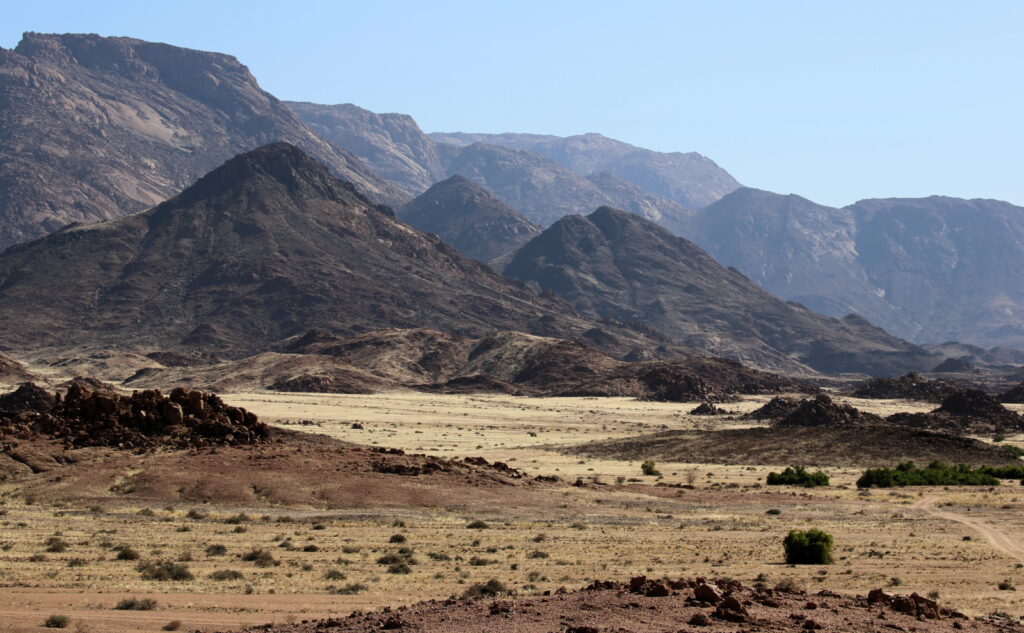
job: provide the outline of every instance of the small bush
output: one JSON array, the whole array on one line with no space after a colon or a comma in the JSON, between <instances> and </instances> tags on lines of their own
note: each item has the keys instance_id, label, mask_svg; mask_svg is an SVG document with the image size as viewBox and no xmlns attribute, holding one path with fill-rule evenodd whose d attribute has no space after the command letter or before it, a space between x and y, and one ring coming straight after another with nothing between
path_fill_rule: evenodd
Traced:
<instances>
[{"instance_id":1,"label":"small bush","mask_svg":"<svg viewBox=\"0 0 1024 633\"><path fill-rule=\"evenodd\" d=\"M389 543L405 543L407 540L406 536L399 534L394 534L389 538Z\"/></svg>"},{"instance_id":2,"label":"small bush","mask_svg":"<svg viewBox=\"0 0 1024 633\"><path fill-rule=\"evenodd\" d=\"M142 599L133 597L120 600L114 608L118 610L145 611L154 610L157 606L157 601L153 599L145 598Z\"/></svg>"},{"instance_id":3,"label":"small bush","mask_svg":"<svg viewBox=\"0 0 1024 633\"><path fill-rule=\"evenodd\" d=\"M484 521L480 520L475 520L469 523L465 526L469 529L487 529L491 526Z\"/></svg>"},{"instance_id":4,"label":"small bush","mask_svg":"<svg viewBox=\"0 0 1024 633\"><path fill-rule=\"evenodd\" d=\"M642 474L646 476L660 476L661 474L656 468L656 463L652 460L647 460L641 463L641 468Z\"/></svg>"},{"instance_id":5,"label":"small bush","mask_svg":"<svg viewBox=\"0 0 1024 633\"><path fill-rule=\"evenodd\" d=\"M216 581L225 581L240 580L244 578L244 574L236 570L226 569L216 570L209 575L209 578Z\"/></svg>"},{"instance_id":6,"label":"small bush","mask_svg":"<svg viewBox=\"0 0 1024 633\"><path fill-rule=\"evenodd\" d=\"M165 581L175 581L180 582L193 580L194 576L189 570L187 566L177 563L166 561L161 561L157 562L142 562L137 568L141 576L144 580Z\"/></svg>"},{"instance_id":7,"label":"small bush","mask_svg":"<svg viewBox=\"0 0 1024 633\"><path fill-rule=\"evenodd\" d=\"M998 589L1004 591L1016 591L1015 587L1013 583L1010 579L1006 579L998 584Z\"/></svg>"},{"instance_id":8,"label":"small bush","mask_svg":"<svg viewBox=\"0 0 1024 633\"><path fill-rule=\"evenodd\" d=\"M179 620L173 620L164 625L162 628L163 631L176 631L180 629L183 623Z\"/></svg>"},{"instance_id":9,"label":"small bush","mask_svg":"<svg viewBox=\"0 0 1024 633\"><path fill-rule=\"evenodd\" d=\"M246 513L240 513L225 519L225 523L233 525L237 525L242 523L251 521L251 519Z\"/></svg>"},{"instance_id":10,"label":"small bush","mask_svg":"<svg viewBox=\"0 0 1024 633\"><path fill-rule=\"evenodd\" d=\"M70 622L70 617L63 615L49 615L42 625L47 628L66 628Z\"/></svg>"},{"instance_id":11,"label":"small bush","mask_svg":"<svg viewBox=\"0 0 1024 633\"><path fill-rule=\"evenodd\" d=\"M207 547L205 551L207 556L221 556L227 554L227 549L224 545L218 544L212 544Z\"/></svg>"},{"instance_id":12,"label":"small bush","mask_svg":"<svg viewBox=\"0 0 1024 633\"><path fill-rule=\"evenodd\" d=\"M79 567L83 567L87 565L87 561L82 558L73 558L67 561L67 566L73 568Z\"/></svg>"},{"instance_id":13,"label":"small bush","mask_svg":"<svg viewBox=\"0 0 1024 633\"><path fill-rule=\"evenodd\" d=\"M268 551L261 549L254 549L242 555L241 560L248 562L252 562L259 567L268 567L280 564Z\"/></svg>"},{"instance_id":14,"label":"small bush","mask_svg":"<svg viewBox=\"0 0 1024 633\"><path fill-rule=\"evenodd\" d=\"M346 580L346 575L338 569L332 569L325 572L324 576L325 580L334 581Z\"/></svg>"},{"instance_id":15,"label":"small bush","mask_svg":"<svg viewBox=\"0 0 1024 633\"><path fill-rule=\"evenodd\" d=\"M140 554L135 550L129 547L125 546L119 550L115 558L116 560L125 561L134 561L140 559Z\"/></svg>"},{"instance_id":16,"label":"small bush","mask_svg":"<svg viewBox=\"0 0 1024 633\"><path fill-rule=\"evenodd\" d=\"M766 483L769 485L796 485L806 487L829 486L829 477L820 470L813 473L809 472L802 466L788 467L781 473L773 472L768 474Z\"/></svg>"},{"instance_id":17,"label":"small bush","mask_svg":"<svg viewBox=\"0 0 1024 633\"><path fill-rule=\"evenodd\" d=\"M542 551L533 551L527 555L527 559L545 559L549 558L549 553Z\"/></svg>"},{"instance_id":18,"label":"small bush","mask_svg":"<svg viewBox=\"0 0 1024 633\"><path fill-rule=\"evenodd\" d=\"M332 590L332 593L338 595L354 595L360 593L368 588L367 585L360 583L350 583L343 587Z\"/></svg>"},{"instance_id":19,"label":"small bush","mask_svg":"<svg viewBox=\"0 0 1024 633\"><path fill-rule=\"evenodd\" d=\"M203 520L207 518L207 513L197 509L190 509L186 515L187 518L194 520Z\"/></svg>"},{"instance_id":20,"label":"small bush","mask_svg":"<svg viewBox=\"0 0 1024 633\"><path fill-rule=\"evenodd\" d=\"M64 553L70 545L59 537L51 537L44 542L45 547L45 551L53 553Z\"/></svg>"},{"instance_id":21,"label":"small bush","mask_svg":"<svg viewBox=\"0 0 1024 633\"><path fill-rule=\"evenodd\" d=\"M400 562L391 565L388 567L387 572L393 574L407 574L411 573L411 569L409 565L404 562Z\"/></svg>"},{"instance_id":22,"label":"small bush","mask_svg":"<svg viewBox=\"0 0 1024 633\"><path fill-rule=\"evenodd\" d=\"M833 560L832 554L833 540L832 536L818 529L811 529L806 531L794 530L790 531L783 541L785 552L786 562L790 564L831 564Z\"/></svg>"},{"instance_id":23,"label":"small bush","mask_svg":"<svg viewBox=\"0 0 1024 633\"><path fill-rule=\"evenodd\" d=\"M766 515L775 516L781 515L782 513L781 509L773 508L766 511Z\"/></svg>"},{"instance_id":24,"label":"small bush","mask_svg":"<svg viewBox=\"0 0 1024 633\"><path fill-rule=\"evenodd\" d=\"M492 579L484 583L476 583L467 588L462 595L464 598L491 597L509 593L509 589L501 582L496 579Z\"/></svg>"}]
</instances>

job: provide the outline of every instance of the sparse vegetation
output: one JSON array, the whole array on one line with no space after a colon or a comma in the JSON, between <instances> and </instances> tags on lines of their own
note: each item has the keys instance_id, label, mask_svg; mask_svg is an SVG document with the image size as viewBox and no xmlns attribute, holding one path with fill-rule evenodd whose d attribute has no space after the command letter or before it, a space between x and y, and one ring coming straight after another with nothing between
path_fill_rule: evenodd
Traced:
<instances>
[{"instance_id":1,"label":"sparse vegetation","mask_svg":"<svg viewBox=\"0 0 1024 633\"><path fill-rule=\"evenodd\" d=\"M255 563L254 564L259 567L268 567L281 564L271 555L271 553L263 549L257 548L244 553L241 557L242 561Z\"/></svg>"},{"instance_id":2,"label":"sparse vegetation","mask_svg":"<svg viewBox=\"0 0 1024 633\"><path fill-rule=\"evenodd\" d=\"M786 562L790 564L812 564L817 565L833 563L832 549L833 545L833 537L826 532L816 529L811 529L805 531L795 530L790 531L783 541Z\"/></svg>"},{"instance_id":3,"label":"sparse vegetation","mask_svg":"<svg viewBox=\"0 0 1024 633\"><path fill-rule=\"evenodd\" d=\"M490 526L485 521L479 520L474 520L467 524L467 529L488 529Z\"/></svg>"},{"instance_id":4,"label":"sparse vegetation","mask_svg":"<svg viewBox=\"0 0 1024 633\"><path fill-rule=\"evenodd\" d=\"M162 629L164 631L178 631L182 626L182 622L179 620L172 620L163 626Z\"/></svg>"},{"instance_id":5,"label":"sparse vegetation","mask_svg":"<svg viewBox=\"0 0 1024 633\"><path fill-rule=\"evenodd\" d=\"M766 481L767 485L791 485L807 487L829 486L829 478L823 471L808 472L804 466L797 466L795 467L788 467L780 473L774 472L769 473Z\"/></svg>"},{"instance_id":6,"label":"sparse vegetation","mask_svg":"<svg viewBox=\"0 0 1024 633\"><path fill-rule=\"evenodd\" d=\"M140 563L137 569L144 580L165 581L173 581L180 582L193 580L194 576L185 565L168 561L160 561L156 562L146 562Z\"/></svg>"},{"instance_id":7,"label":"sparse vegetation","mask_svg":"<svg viewBox=\"0 0 1024 633\"><path fill-rule=\"evenodd\" d=\"M240 571L229 569L222 569L220 570L216 570L209 575L209 578L216 581L227 581L240 580L244 579L244 574Z\"/></svg>"},{"instance_id":8,"label":"sparse vegetation","mask_svg":"<svg viewBox=\"0 0 1024 633\"><path fill-rule=\"evenodd\" d=\"M157 607L157 600L146 598L133 598L126 598L119 601L114 608L118 610L146 611L153 610Z\"/></svg>"}]
</instances>

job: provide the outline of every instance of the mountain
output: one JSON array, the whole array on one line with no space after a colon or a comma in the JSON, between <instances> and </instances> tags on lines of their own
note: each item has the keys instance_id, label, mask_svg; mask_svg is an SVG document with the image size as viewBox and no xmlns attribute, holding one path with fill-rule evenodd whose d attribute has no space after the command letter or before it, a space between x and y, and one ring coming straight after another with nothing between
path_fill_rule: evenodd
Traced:
<instances>
[{"instance_id":1,"label":"mountain","mask_svg":"<svg viewBox=\"0 0 1024 633\"><path fill-rule=\"evenodd\" d=\"M446 175L445 165L451 154L423 133L411 116L400 114L378 114L351 104L323 105L304 102L285 102L314 133L339 147L343 147L356 154L377 173L395 184L412 197L421 193Z\"/></svg>"},{"instance_id":2,"label":"mountain","mask_svg":"<svg viewBox=\"0 0 1024 633\"><path fill-rule=\"evenodd\" d=\"M677 202L651 193L639 186L608 171L590 172L572 169L547 156L535 152L510 150L504 142L489 144L468 144L457 138L455 144L440 142L423 133L411 116L399 114L377 114L350 104L332 105L288 102L289 107L316 133L333 143L351 150L376 171L415 197L436 182L452 175L462 175L483 187L537 224L546 226L567 214L585 212L602 205L609 205L642 215L679 234L685 231L692 212ZM510 135L539 141L558 138L533 135Z\"/></svg>"},{"instance_id":3,"label":"mountain","mask_svg":"<svg viewBox=\"0 0 1024 633\"><path fill-rule=\"evenodd\" d=\"M684 226L691 213L680 205L669 200L659 198L609 175L599 175L588 178L562 166L549 158L527 151L477 143L463 148L448 166L448 173L461 175L485 188L532 221L545 227L567 215L584 212L605 205L622 207L670 227Z\"/></svg>"},{"instance_id":4,"label":"mountain","mask_svg":"<svg viewBox=\"0 0 1024 633\"><path fill-rule=\"evenodd\" d=\"M771 296L736 270L724 268L699 247L634 214L603 207L585 217L576 215L563 218L518 250L504 269L504 273L564 296L583 316L641 323L663 333L684 347L700 349L711 355L733 358L762 367L791 369L800 363L826 373L861 372L877 375L893 375L933 367L936 358L924 350L889 335L860 318L852 316L841 320L824 317L796 304L788 304Z\"/></svg>"},{"instance_id":5,"label":"mountain","mask_svg":"<svg viewBox=\"0 0 1024 633\"><path fill-rule=\"evenodd\" d=\"M149 207L174 194L231 156L282 139L303 148L338 176L350 181L373 200L397 206L409 197L368 169L356 156L317 137L285 105L261 89L247 68L233 57L127 38L90 35L52 35L27 33L14 50L0 49L0 248L47 234L73 221L89 222L117 217Z\"/></svg>"},{"instance_id":6,"label":"mountain","mask_svg":"<svg viewBox=\"0 0 1024 633\"><path fill-rule=\"evenodd\" d=\"M885 300L883 290L874 286L859 262L856 242L858 227L853 212L823 206L796 195L782 195L750 188L740 188L697 213L685 235L698 244L723 265L736 267L752 280L770 292L785 299L799 302L815 311L839 317L856 312L888 329L898 322L894 308Z\"/></svg>"},{"instance_id":7,"label":"mountain","mask_svg":"<svg viewBox=\"0 0 1024 633\"><path fill-rule=\"evenodd\" d=\"M545 156L582 175L606 172L635 185L659 197L671 200L687 208L696 209L716 201L740 186L734 178L711 160L697 153L662 153L638 147L594 133L565 137L525 134L492 134L437 133L429 135L436 141L461 146L480 143L527 151Z\"/></svg>"},{"instance_id":8,"label":"mountain","mask_svg":"<svg viewBox=\"0 0 1024 633\"><path fill-rule=\"evenodd\" d=\"M326 168L292 145L278 142L232 158L174 198L142 213L91 225L67 227L37 241L9 248L0 257L0 341L20 351L86 349L195 352L231 358L266 351L274 342L316 327L348 336L386 327L429 327L462 336L479 337L497 330L516 330L549 336L592 338L600 334L605 349L621 356L644 340L628 330L621 342L613 326L603 328L575 316L564 301L542 295L460 254L436 237L418 232L396 219L388 208L373 205L350 184L334 178Z\"/></svg>"},{"instance_id":9,"label":"mountain","mask_svg":"<svg viewBox=\"0 0 1024 633\"><path fill-rule=\"evenodd\" d=\"M1024 266L1024 208L994 200L967 200L935 196L927 198L865 200L841 209L825 207L794 195L787 196L743 188L694 214L687 235L723 264L735 266L768 291L835 317L854 312L904 338L922 343L957 341L984 346L1024 347L1024 281L1013 272Z\"/></svg>"},{"instance_id":10,"label":"mountain","mask_svg":"<svg viewBox=\"0 0 1024 633\"><path fill-rule=\"evenodd\" d=\"M485 262L511 252L541 232L539 227L474 183L460 176L453 176L434 185L398 211L401 219L418 230L439 235L443 240L468 257Z\"/></svg>"}]
</instances>

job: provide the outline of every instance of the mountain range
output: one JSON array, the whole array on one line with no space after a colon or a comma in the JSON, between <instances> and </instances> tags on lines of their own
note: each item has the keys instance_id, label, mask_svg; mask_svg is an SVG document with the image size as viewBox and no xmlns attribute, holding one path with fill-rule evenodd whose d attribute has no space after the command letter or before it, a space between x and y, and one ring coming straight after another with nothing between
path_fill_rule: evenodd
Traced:
<instances>
[{"instance_id":1,"label":"mountain range","mask_svg":"<svg viewBox=\"0 0 1024 633\"><path fill-rule=\"evenodd\" d=\"M231 56L192 50L130 38L26 33L14 50L0 49L0 248L45 235L70 223L108 219L145 209L174 194L223 161L243 151L282 139L298 145L376 201L398 206L409 198L401 190L369 170L353 153L330 144L311 132L288 107L261 89L247 68Z\"/></svg>"}]
</instances>

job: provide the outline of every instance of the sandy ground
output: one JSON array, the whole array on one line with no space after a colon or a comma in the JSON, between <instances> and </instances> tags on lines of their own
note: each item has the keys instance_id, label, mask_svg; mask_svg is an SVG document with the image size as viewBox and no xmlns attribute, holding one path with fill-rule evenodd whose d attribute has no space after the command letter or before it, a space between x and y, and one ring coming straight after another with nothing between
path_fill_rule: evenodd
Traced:
<instances>
[{"instance_id":1,"label":"sandy ground","mask_svg":"<svg viewBox=\"0 0 1024 633\"><path fill-rule=\"evenodd\" d=\"M1000 611L1024 616L1024 596L996 587L1002 582L1024 587L1024 565L1013 545L1024 542L1024 489L1015 481L993 489L917 489L859 492L853 486L858 470L829 470L834 486L812 490L763 487L768 467L658 464L663 484L693 484L694 490L655 485L656 478L641 476L639 463L576 459L544 448L668 429L747 427L741 420L687 416L695 404L647 403L624 399L456 396L400 392L365 397L254 393L225 395L225 401L256 411L264 421L294 429L307 429L352 441L451 457L479 455L537 474L554 474L570 482L583 477L588 486L564 488L562 502L544 510L512 504L502 510L457 507L333 513L283 508L205 508L207 519L189 519L187 506L115 508L106 511L26 505L0 484L0 632L39 631L47 614L68 614L74 627L95 631L157 631L171 620L181 620L182 630L238 628L242 623L287 622L459 594L470 584L496 578L526 594L634 575L731 577L747 583L791 579L808 587L860 594L878 586L901 592L938 593L940 599L975 616ZM781 540L790 528L821 527L836 536L836 565L790 567L781 563ZM113 544L134 547L144 560L185 560L196 579L183 583L142 581L132 562L114 560ZM405 546L413 550L409 574L392 574L376 560ZM857 400L854 405L875 412L930 409L929 405ZM118 611L111 608L126 596L151 597L159 603L154 611ZM239 559L240 553L265 548L280 563L264 568ZM58 533L69 545L67 552L45 553L44 540ZM215 581L209 575L224 568L243 572L242 580ZM758 407L768 398L755 398L725 406L740 413ZM245 510L253 519L235 526L224 519ZM354 595L330 594L350 584L365 585ZM207 556L209 544L225 544L227 555ZM488 529L466 529L474 519L488 522ZM389 542L394 533L406 538L405 544Z\"/></svg>"}]
</instances>

